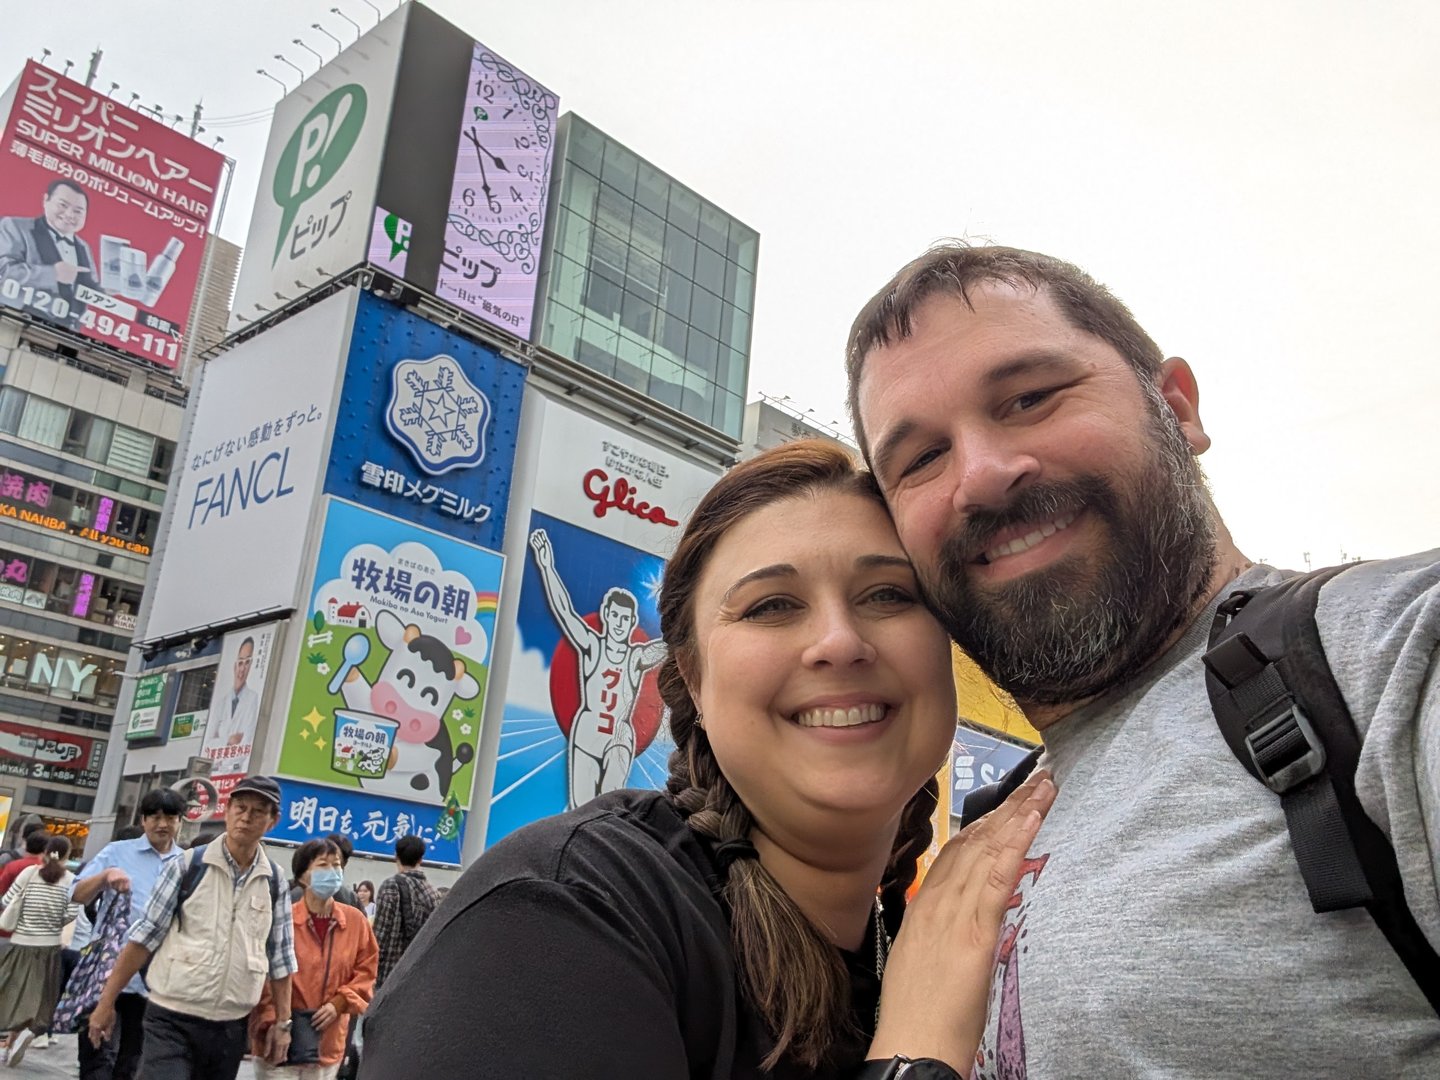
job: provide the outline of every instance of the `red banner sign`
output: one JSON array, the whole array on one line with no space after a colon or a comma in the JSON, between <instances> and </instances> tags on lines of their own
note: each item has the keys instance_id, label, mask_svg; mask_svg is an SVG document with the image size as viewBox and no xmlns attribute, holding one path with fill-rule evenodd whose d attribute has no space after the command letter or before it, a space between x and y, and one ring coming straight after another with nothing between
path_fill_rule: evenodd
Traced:
<instances>
[{"instance_id":1,"label":"red banner sign","mask_svg":"<svg viewBox=\"0 0 1440 1080\"><path fill-rule=\"evenodd\" d=\"M0 305L22 309L36 317L167 367L178 366L182 338L199 277L223 162L221 155L139 112L31 61L20 78L0 145Z\"/></svg>"},{"instance_id":2,"label":"red banner sign","mask_svg":"<svg viewBox=\"0 0 1440 1080\"><path fill-rule=\"evenodd\" d=\"M0 720L0 775L29 778L69 784L84 788L97 789L104 758L105 742L82 735L24 726Z\"/></svg>"}]
</instances>

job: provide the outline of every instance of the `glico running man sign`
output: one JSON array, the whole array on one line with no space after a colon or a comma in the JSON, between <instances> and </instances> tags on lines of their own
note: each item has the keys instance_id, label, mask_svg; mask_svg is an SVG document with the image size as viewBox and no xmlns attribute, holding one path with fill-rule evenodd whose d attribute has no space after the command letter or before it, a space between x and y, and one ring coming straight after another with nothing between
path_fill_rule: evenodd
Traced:
<instances>
[{"instance_id":1,"label":"glico running man sign","mask_svg":"<svg viewBox=\"0 0 1440 1080\"><path fill-rule=\"evenodd\" d=\"M145 115L31 61L7 98L11 103L0 144L0 304L166 367L175 368L181 360L181 343L203 263L206 239L223 164L222 156Z\"/></svg>"}]
</instances>

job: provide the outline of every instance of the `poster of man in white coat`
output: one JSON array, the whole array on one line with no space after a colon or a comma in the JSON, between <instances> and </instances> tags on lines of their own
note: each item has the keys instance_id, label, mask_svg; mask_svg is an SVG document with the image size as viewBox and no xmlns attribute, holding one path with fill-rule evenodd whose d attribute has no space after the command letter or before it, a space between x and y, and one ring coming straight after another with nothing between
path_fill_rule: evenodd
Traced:
<instances>
[{"instance_id":1,"label":"poster of man in white coat","mask_svg":"<svg viewBox=\"0 0 1440 1080\"><path fill-rule=\"evenodd\" d=\"M221 793L221 811L229 788L248 772L273 643L274 625L268 625L231 632L224 637L201 753L213 762L211 778Z\"/></svg>"}]
</instances>

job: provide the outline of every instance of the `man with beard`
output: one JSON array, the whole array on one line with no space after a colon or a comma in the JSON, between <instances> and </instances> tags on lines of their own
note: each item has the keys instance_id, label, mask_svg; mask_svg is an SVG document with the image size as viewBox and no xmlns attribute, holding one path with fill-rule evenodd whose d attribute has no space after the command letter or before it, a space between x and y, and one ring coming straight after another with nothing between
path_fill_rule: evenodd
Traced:
<instances>
[{"instance_id":1,"label":"man with beard","mask_svg":"<svg viewBox=\"0 0 1440 1080\"><path fill-rule=\"evenodd\" d=\"M1083 1076L1434 1076L1440 1068L1440 1018L1364 909L1314 914L1292 850L1280 801L1237 763L1212 717L1201 659L1216 606L1235 589L1276 583L1289 575L1246 559L1222 523L1194 457L1208 448L1195 377L1185 360L1165 357L1121 302L1077 267L1030 251L947 244L905 266L857 316L847 348L850 406L858 435L938 618L1040 730L1059 795L1031 851L1000 942L990 1017L975 1069L979 1078ZM1364 739L1356 783L1361 803L1394 844L1410 910L1432 946L1440 942L1440 653L1440 551L1352 567L1323 586L1316 618L1327 659Z\"/></svg>"}]
</instances>

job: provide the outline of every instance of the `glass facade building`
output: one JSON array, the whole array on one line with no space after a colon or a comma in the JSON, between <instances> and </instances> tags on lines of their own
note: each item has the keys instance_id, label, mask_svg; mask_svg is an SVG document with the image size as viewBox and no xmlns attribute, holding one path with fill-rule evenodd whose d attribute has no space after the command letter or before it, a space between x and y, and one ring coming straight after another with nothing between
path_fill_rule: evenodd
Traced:
<instances>
[{"instance_id":1,"label":"glass facade building","mask_svg":"<svg viewBox=\"0 0 1440 1080\"><path fill-rule=\"evenodd\" d=\"M737 439L743 424L759 235L572 112L560 119L539 291L541 305L537 343Z\"/></svg>"}]
</instances>

